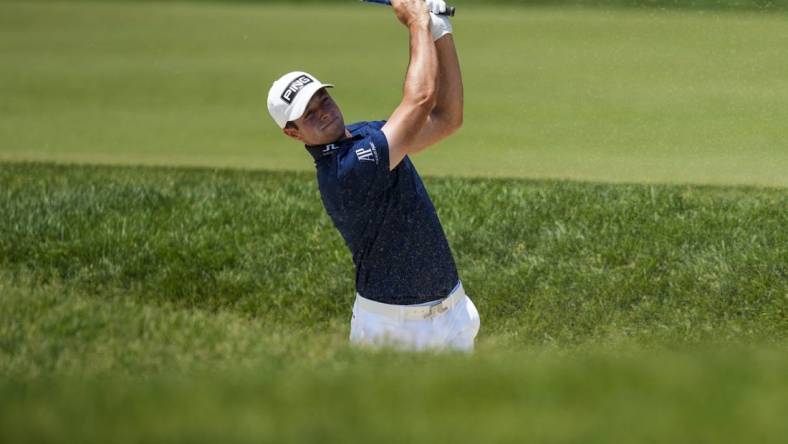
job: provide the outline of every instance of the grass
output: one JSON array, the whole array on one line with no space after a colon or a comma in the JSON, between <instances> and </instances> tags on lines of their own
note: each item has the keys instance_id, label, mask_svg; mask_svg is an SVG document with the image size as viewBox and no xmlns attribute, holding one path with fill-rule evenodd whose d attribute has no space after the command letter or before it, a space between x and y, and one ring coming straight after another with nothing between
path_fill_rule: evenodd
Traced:
<instances>
[{"instance_id":1,"label":"grass","mask_svg":"<svg viewBox=\"0 0 788 444\"><path fill-rule=\"evenodd\" d=\"M782 228L788 223L787 194L781 190L727 189L634 185L620 186L505 180L429 179L428 183L470 295L479 297L490 333L496 331L531 343L549 339L574 344L612 333L680 342L714 336L750 334L765 338L783 330L788 236ZM0 212L6 216L0 222L0 266L11 273L34 278L36 283L61 282L98 295L116 289L149 301L166 301L182 307L235 310L250 316L263 316L308 325L345 318L353 293L352 262L341 239L322 209L312 174L83 167L5 163L0 174Z\"/></svg>"},{"instance_id":2,"label":"grass","mask_svg":"<svg viewBox=\"0 0 788 444\"><path fill-rule=\"evenodd\" d=\"M429 357L378 355L341 357L330 366L289 368L285 370L202 374L198 376L157 376L144 381L113 378L90 383L80 378L49 379L37 384L0 384L4 409L1 434L11 442L164 442L363 443L372 440L383 443L518 442L560 443L648 442L661 441L734 443L751 441L781 443L787 428L783 419L788 407L784 396L786 360L784 350L759 351L745 350L728 354L712 352L667 352L621 356L607 352L575 353L571 358L535 353L502 353L469 359L455 356Z\"/></svg>"},{"instance_id":3,"label":"grass","mask_svg":"<svg viewBox=\"0 0 788 444\"><path fill-rule=\"evenodd\" d=\"M722 442L778 442L784 437L786 352L786 218L786 192L772 189L590 184L551 181L427 178L468 290L481 311L483 326L475 356L376 353L348 348L346 339L353 284L350 257L322 210L312 174L159 168L98 167L0 163L0 417L0 440L10 442L344 442L648 442L668 440Z\"/></svg>"},{"instance_id":4,"label":"grass","mask_svg":"<svg viewBox=\"0 0 788 444\"><path fill-rule=\"evenodd\" d=\"M423 171L431 175L561 178L622 182L788 185L788 147L783 136L787 131L788 61L780 52L788 38L783 15L700 11L489 7L462 5L464 11L454 22L466 79L466 127L448 143L418 157ZM299 147L278 134L262 103L270 81L289 69L304 68L339 85L333 92L350 121L385 118L397 104L407 56L405 33L386 9L370 5L283 5L102 2L26 3L0 2L0 159L124 164L220 166L308 171L312 164ZM344 24L323 39L325 23ZM295 34L289 29L295 15L305 32Z\"/></svg>"},{"instance_id":5,"label":"grass","mask_svg":"<svg viewBox=\"0 0 788 444\"><path fill-rule=\"evenodd\" d=\"M734 12L464 6L455 23L466 80L466 126L452 141L415 159L441 217L466 289L481 311L482 327L475 355L425 355L352 349L347 342L354 281L350 256L321 205L308 155L276 133L261 102L268 82L287 69L305 68L340 85L334 91L349 120L380 118L395 106L406 59L404 34L382 7L351 5L270 5L169 2L0 2L0 442L442 443L783 442L786 435L788 305L788 146L784 141L788 123L784 15ZM322 31L292 33L293 15L304 27Z\"/></svg>"}]
</instances>

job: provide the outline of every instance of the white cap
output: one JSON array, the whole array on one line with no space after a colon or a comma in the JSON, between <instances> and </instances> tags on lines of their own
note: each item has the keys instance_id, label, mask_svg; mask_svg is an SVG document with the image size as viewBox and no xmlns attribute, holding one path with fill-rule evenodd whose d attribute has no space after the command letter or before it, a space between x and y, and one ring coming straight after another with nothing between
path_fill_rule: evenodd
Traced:
<instances>
[{"instance_id":1,"label":"white cap","mask_svg":"<svg viewBox=\"0 0 788 444\"><path fill-rule=\"evenodd\" d=\"M334 85L321 83L317 78L305 72L295 71L284 75L274 82L269 91L267 102L269 112L274 120L280 128L284 128L287 122L296 120L302 116L305 111L310 100L315 93L322 88L327 87L333 87Z\"/></svg>"}]
</instances>

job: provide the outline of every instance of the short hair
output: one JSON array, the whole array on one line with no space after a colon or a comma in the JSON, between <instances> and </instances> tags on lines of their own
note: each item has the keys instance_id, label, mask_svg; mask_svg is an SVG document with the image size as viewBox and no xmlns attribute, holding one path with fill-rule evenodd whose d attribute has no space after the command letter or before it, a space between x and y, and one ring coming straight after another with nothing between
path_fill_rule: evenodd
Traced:
<instances>
[{"instance_id":1,"label":"short hair","mask_svg":"<svg viewBox=\"0 0 788 444\"><path fill-rule=\"evenodd\" d=\"M286 129L298 129L297 125L292 121L288 121L285 126Z\"/></svg>"}]
</instances>

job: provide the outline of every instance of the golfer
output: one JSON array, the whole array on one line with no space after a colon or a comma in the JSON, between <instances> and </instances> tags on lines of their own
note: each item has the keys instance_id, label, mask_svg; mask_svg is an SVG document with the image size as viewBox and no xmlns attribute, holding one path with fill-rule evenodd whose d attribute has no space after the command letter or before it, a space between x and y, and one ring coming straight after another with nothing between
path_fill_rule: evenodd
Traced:
<instances>
[{"instance_id":1,"label":"golfer","mask_svg":"<svg viewBox=\"0 0 788 444\"><path fill-rule=\"evenodd\" d=\"M441 349L471 351L480 325L477 309L463 290L451 251L438 217L421 179L409 157L454 133L462 124L463 90L459 64L448 19L435 14L445 11L446 4L441 0L392 0L394 15L409 29L410 60L405 79L402 101L386 121L360 122L346 126L341 111L326 89L331 86L304 72L291 72L278 79L270 89L267 102L270 114L286 135L303 143L314 158L319 188L325 209L350 249L356 270L356 295L351 324L351 343L378 346L391 346L413 350Z\"/></svg>"}]
</instances>

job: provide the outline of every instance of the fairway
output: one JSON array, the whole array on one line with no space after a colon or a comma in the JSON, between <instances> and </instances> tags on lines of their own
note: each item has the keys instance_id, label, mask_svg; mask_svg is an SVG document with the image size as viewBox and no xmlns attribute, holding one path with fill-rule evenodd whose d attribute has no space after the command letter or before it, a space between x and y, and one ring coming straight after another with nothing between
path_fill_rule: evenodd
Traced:
<instances>
[{"instance_id":1,"label":"fairway","mask_svg":"<svg viewBox=\"0 0 788 444\"><path fill-rule=\"evenodd\" d=\"M416 159L421 172L428 175L564 178L597 181L788 185L788 76L788 56L788 15L702 11L517 8L486 8L463 4L455 23L466 88L466 124L456 137ZM349 121L386 118L397 104L407 59L406 34L387 9L372 5L264 5L200 3L2 3L0 14L0 160L50 160L72 163L153 164L300 170L310 170L312 162L299 146L278 134L264 107L265 92L273 79L290 69L305 69L338 86L333 92ZM292 18L297 16L304 32L292 32Z\"/></svg>"}]
</instances>

